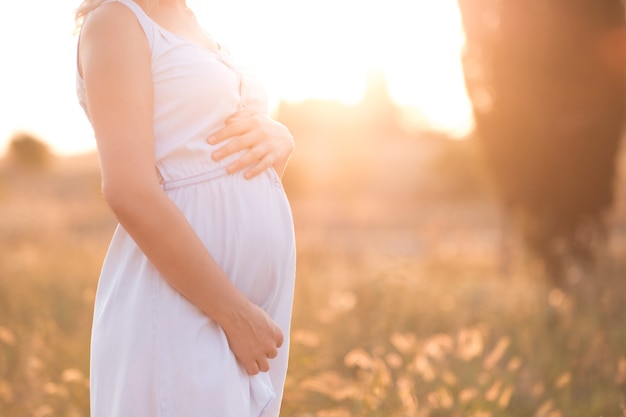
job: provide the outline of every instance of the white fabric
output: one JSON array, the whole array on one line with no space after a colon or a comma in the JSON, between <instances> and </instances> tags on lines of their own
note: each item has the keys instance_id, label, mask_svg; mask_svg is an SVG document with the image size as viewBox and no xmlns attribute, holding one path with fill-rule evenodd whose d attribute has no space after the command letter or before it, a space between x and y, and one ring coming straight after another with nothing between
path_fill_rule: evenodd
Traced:
<instances>
[{"instance_id":1,"label":"white fabric","mask_svg":"<svg viewBox=\"0 0 626 417\"><path fill-rule=\"evenodd\" d=\"M264 90L223 51L210 51L160 27L132 0L108 0L125 5L135 14L147 37L152 53L152 69L154 85L154 112L155 156L165 192L184 214L210 252L233 282L249 299L263 308L281 326L286 338L277 358L270 361L271 371L249 377L233 355L221 328L167 284L120 225L115 232L99 280L94 313L91 356L91 417L278 417L286 372L295 266L295 250L291 212L279 179L272 168L248 181L241 174L227 175L224 168L237 155L216 164L209 155L217 148L206 143L206 138L224 126L225 118L248 106L266 114L267 104ZM82 78L78 77L78 96L88 115Z\"/></svg>"}]
</instances>

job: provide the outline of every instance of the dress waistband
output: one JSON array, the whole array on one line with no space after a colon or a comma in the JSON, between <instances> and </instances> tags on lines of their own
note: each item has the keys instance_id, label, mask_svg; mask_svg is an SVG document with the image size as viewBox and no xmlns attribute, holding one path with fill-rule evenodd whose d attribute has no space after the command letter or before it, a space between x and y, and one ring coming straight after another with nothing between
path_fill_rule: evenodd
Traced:
<instances>
[{"instance_id":1,"label":"dress waistband","mask_svg":"<svg viewBox=\"0 0 626 417\"><path fill-rule=\"evenodd\" d=\"M194 185L229 175L227 171L226 167L219 167L212 170L203 172L189 177L180 178L176 179L166 180L161 176L159 171L157 170L159 181L165 191L169 191Z\"/></svg>"}]
</instances>

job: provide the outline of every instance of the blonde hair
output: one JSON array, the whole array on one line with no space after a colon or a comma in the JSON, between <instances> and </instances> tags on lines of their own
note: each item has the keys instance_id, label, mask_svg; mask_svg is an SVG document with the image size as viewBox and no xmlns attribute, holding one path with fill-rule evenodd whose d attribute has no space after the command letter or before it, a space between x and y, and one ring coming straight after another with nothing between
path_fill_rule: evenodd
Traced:
<instances>
[{"instance_id":1,"label":"blonde hair","mask_svg":"<svg viewBox=\"0 0 626 417\"><path fill-rule=\"evenodd\" d=\"M77 9L75 13L75 19L76 27L79 28L87 15L98 7L107 0L84 0ZM159 0L145 0L141 3L145 3L147 7L152 7Z\"/></svg>"}]
</instances>

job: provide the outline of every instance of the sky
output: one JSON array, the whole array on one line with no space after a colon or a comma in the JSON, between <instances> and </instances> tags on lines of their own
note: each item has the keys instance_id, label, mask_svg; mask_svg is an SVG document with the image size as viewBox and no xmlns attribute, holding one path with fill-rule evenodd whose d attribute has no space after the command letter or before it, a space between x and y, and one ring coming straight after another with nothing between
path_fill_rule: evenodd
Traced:
<instances>
[{"instance_id":1,"label":"sky","mask_svg":"<svg viewBox=\"0 0 626 417\"><path fill-rule=\"evenodd\" d=\"M464 40L456 0L187 0L205 29L219 42L229 48L234 56L252 68L265 84L274 105L283 100L296 102L309 98L336 99L349 103L358 102L362 96L368 72L379 71L386 75L392 98L430 127L461 137L471 129L471 108L464 88L460 56ZM64 155L93 151L96 145L90 126L77 102L75 91L76 37L74 33L73 12L81 0L20 0L0 3L0 153L4 149L9 138L15 131L28 131L44 139L55 153Z\"/></svg>"}]
</instances>

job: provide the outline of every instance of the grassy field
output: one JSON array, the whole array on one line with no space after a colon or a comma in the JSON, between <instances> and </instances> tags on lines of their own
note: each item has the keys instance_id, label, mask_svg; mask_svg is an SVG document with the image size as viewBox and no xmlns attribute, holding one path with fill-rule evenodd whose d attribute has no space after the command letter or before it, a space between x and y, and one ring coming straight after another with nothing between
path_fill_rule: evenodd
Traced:
<instances>
[{"instance_id":1,"label":"grassy field","mask_svg":"<svg viewBox=\"0 0 626 417\"><path fill-rule=\"evenodd\" d=\"M360 155L360 163L351 167L325 160L324 170L313 168L320 162L297 159L308 146L300 146L285 180L294 211L298 244L298 273L291 348L292 352L282 414L286 417L437 417L613 417L626 416L626 248L623 242L623 199L618 202L611 244L594 271L572 271L572 290L567 294L546 285L532 263L519 254L519 247L502 231L502 214L457 162L460 145L430 153L407 140L395 154ZM58 159L46 172L27 172L4 167L0 172L0 417L75 417L88 415L88 352L92 306L99 268L115 222L100 196L98 167L94 156ZM416 154L430 162L416 163Z\"/></svg>"}]
</instances>

